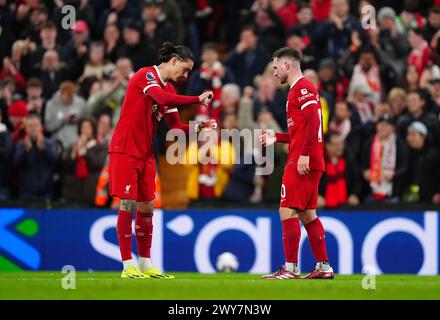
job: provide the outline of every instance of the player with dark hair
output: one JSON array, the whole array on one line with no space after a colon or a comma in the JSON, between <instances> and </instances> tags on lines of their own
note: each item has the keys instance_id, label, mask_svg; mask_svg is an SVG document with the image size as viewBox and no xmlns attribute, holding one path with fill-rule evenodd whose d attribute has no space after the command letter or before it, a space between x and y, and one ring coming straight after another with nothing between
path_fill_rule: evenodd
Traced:
<instances>
[{"instance_id":1,"label":"player with dark hair","mask_svg":"<svg viewBox=\"0 0 440 320\"><path fill-rule=\"evenodd\" d=\"M319 95L313 83L303 76L300 68L301 54L298 50L285 47L276 51L273 56L273 63L274 75L282 83L290 83L290 88L286 108L288 133L276 133L268 131L263 132L260 138L261 143L267 146L277 142L289 143L288 157L282 181L280 207L279 209L283 232L282 237L286 263L272 274L263 276L264 279L296 279L301 278L298 266L298 252L301 234L300 221L302 222L307 232L310 245L317 263L313 271L303 278L310 279L330 279L334 277L332 269L329 264L326 249L324 229L316 213L318 194L318 187L322 174L325 170L322 121L322 113Z\"/></svg>"},{"instance_id":2,"label":"player with dark hair","mask_svg":"<svg viewBox=\"0 0 440 320\"><path fill-rule=\"evenodd\" d=\"M176 82L187 78L194 65L194 57L192 53L187 47L166 42L159 50L159 66L145 67L137 71L129 81L121 112L120 118L115 128L109 148L110 194L121 199L117 223L117 232L123 265L122 278L174 278L153 267L151 260L151 250L153 227L152 223L155 193L155 179L156 175L155 160L153 150L153 132L163 117L170 129L178 128L187 133L191 130L199 130L205 127L213 127L215 122L209 120L198 123L193 128L181 123L176 106L180 106L204 103L213 96L213 92L209 91L197 96L187 96L177 95L173 86L170 81ZM136 212L135 231L139 257L139 267L135 265L131 255L132 245L132 219Z\"/></svg>"}]
</instances>

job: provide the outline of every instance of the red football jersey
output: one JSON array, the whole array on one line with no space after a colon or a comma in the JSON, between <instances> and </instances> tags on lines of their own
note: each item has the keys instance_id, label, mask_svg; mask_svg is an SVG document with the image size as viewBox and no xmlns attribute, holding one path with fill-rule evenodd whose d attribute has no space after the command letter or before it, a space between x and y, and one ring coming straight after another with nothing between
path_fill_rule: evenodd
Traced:
<instances>
[{"instance_id":1,"label":"red football jersey","mask_svg":"<svg viewBox=\"0 0 440 320\"><path fill-rule=\"evenodd\" d=\"M288 95L288 100L286 106L288 132L289 136L289 148L288 161L292 161L296 164L298 161L304 143L306 138L306 121L304 115L304 109L313 104L317 104L317 110L320 123L318 131L314 140L309 162L310 169L325 171L324 150L322 116L322 112L319 95L316 88L312 82L303 76L292 85Z\"/></svg>"},{"instance_id":2,"label":"red football jersey","mask_svg":"<svg viewBox=\"0 0 440 320\"><path fill-rule=\"evenodd\" d=\"M146 160L150 157L154 157L153 142L153 137L154 131L158 123L166 112L177 112L177 108L168 108L164 106L158 106L155 102L148 94L148 90L155 86L160 86L163 90L171 93L175 93L174 87L168 82L164 82L160 75L156 66L151 67L145 67L138 70L129 81L126 92L121 111L120 118L114 130L109 148L109 152L116 152L128 154L138 158Z\"/></svg>"}]
</instances>

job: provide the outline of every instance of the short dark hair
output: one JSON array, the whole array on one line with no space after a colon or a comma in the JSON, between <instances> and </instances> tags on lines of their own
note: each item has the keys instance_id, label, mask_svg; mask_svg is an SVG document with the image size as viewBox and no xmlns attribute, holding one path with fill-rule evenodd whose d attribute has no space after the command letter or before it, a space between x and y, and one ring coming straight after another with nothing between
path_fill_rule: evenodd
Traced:
<instances>
[{"instance_id":1,"label":"short dark hair","mask_svg":"<svg viewBox=\"0 0 440 320\"><path fill-rule=\"evenodd\" d=\"M37 78L34 77L29 79L26 85L26 88L35 87L43 88L43 84L41 80L38 78Z\"/></svg>"},{"instance_id":2,"label":"short dark hair","mask_svg":"<svg viewBox=\"0 0 440 320\"><path fill-rule=\"evenodd\" d=\"M336 136L338 137L341 135L338 132L334 131L328 131L324 136L324 143L327 144L331 143L331 139Z\"/></svg>"},{"instance_id":3,"label":"short dark hair","mask_svg":"<svg viewBox=\"0 0 440 320\"><path fill-rule=\"evenodd\" d=\"M440 14L440 7L436 6L432 6L432 8L431 6L428 12L430 14Z\"/></svg>"},{"instance_id":4,"label":"short dark hair","mask_svg":"<svg viewBox=\"0 0 440 320\"><path fill-rule=\"evenodd\" d=\"M425 90L418 88L417 89L409 91L407 95L412 94L417 94L421 100L422 100L426 101L427 99L427 92Z\"/></svg>"},{"instance_id":5,"label":"short dark hair","mask_svg":"<svg viewBox=\"0 0 440 320\"><path fill-rule=\"evenodd\" d=\"M28 116L26 118L27 121L31 119L37 119L40 123L41 124L43 125L41 116L38 113L34 112L30 112Z\"/></svg>"},{"instance_id":6,"label":"short dark hair","mask_svg":"<svg viewBox=\"0 0 440 320\"><path fill-rule=\"evenodd\" d=\"M424 35L424 30L422 28L418 27L414 28L411 28L410 31L412 31L417 35L421 37L425 36Z\"/></svg>"},{"instance_id":7,"label":"short dark hair","mask_svg":"<svg viewBox=\"0 0 440 320\"><path fill-rule=\"evenodd\" d=\"M206 50L210 50L218 52L219 50L218 45L214 42L207 42L209 43L205 43L202 47L202 52Z\"/></svg>"},{"instance_id":8,"label":"short dark hair","mask_svg":"<svg viewBox=\"0 0 440 320\"><path fill-rule=\"evenodd\" d=\"M195 60L194 56L192 52L188 47L181 45L175 45L170 42L165 42L159 50L159 63L166 62L168 62L171 58L175 57L182 61L190 60L194 61Z\"/></svg>"},{"instance_id":9,"label":"short dark hair","mask_svg":"<svg viewBox=\"0 0 440 320\"><path fill-rule=\"evenodd\" d=\"M46 29L55 29L55 30L57 29L56 24L51 20L47 20L49 21L45 22L41 29L41 30Z\"/></svg>"},{"instance_id":10,"label":"short dark hair","mask_svg":"<svg viewBox=\"0 0 440 320\"><path fill-rule=\"evenodd\" d=\"M287 57L299 62L301 61L302 57L302 56L301 52L297 49L289 47L284 47L277 50L273 53L272 59L279 58Z\"/></svg>"},{"instance_id":11,"label":"short dark hair","mask_svg":"<svg viewBox=\"0 0 440 320\"><path fill-rule=\"evenodd\" d=\"M250 24L243 26L240 31L241 34L244 31L252 31L256 37L257 35L258 37L258 32L256 27L254 25Z\"/></svg>"},{"instance_id":12,"label":"short dark hair","mask_svg":"<svg viewBox=\"0 0 440 320\"><path fill-rule=\"evenodd\" d=\"M85 116L80 119L77 126L77 131L78 137L81 133L81 130L83 123L88 122L92 125L93 136L96 137L97 133L97 128L96 121L93 117Z\"/></svg>"}]
</instances>

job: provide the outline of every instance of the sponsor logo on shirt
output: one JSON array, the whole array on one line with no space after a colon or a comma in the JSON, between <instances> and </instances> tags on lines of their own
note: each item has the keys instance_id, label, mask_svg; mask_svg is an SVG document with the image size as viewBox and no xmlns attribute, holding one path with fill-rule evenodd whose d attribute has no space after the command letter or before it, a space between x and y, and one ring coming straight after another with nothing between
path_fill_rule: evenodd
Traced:
<instances>
[{"instance_id":1,"label":"sponsor logo on shirt","mask_svg":"<svg viewBox=\"0 0 440 320\"><path fill-rule=\"evenodd\" d=\"M153 73L152 72L148 72L146 75L147 80L152 81L156 80L155 79L155 77Z\"/></svg>"},{"instance_id":2,"label":"sponsor logo on shirt","mask_svg":"<svg viewBox=\"0 0 440 320\"><path fill-rule=\"evenodd\" d=\"M293 126L294 124L294 122L292 118L288 118L287 121L287 127Z\"/></svg>"},{"instance_id":3,"label":"sponsor logo on shirt","mask_svg":"<svg viewBox=\"0 0 440 320\"><path fill-rule=\"evenodd\" d=\"M123 193L128 194L130 193L130 191L131 185L126 185L125 192Z\"/></svg>"},{"instance_id":4,"label":"sponsor logo on shirt","mask_svg":"<svg viewBox=\"0 0 440 320\"><path fill-rule=\"evenodd\" d=\"M298 98L298 101L301 102L309 98L314 97L314 94L312 93L308 93Z\"/></svg>"},{"instance_id":5,"label":"sponsor logo on shirt","mask_svg":"<svg viewBox=\"0 0 440 320\"><path fill-rule=\"evenodd\" d=\"M307 89L303 88L305 89L301 89L301 94L303 95L307 94Z\"/></svg>"}]
</instances>

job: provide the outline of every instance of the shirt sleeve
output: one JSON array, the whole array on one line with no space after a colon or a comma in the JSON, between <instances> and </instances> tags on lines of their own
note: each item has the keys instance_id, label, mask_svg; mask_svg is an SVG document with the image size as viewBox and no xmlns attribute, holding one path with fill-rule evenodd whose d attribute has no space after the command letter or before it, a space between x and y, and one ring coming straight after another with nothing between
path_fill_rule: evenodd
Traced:
<instances>
[{"instance_id":1,"label":"shirt sleeve","mask_svg":"<svg viewBox=\"0 0 440 320\"><path fill-rule=\"evenodd\" d=\"M315 103L308 103L302 110L304 114L305 124L305 131L306 129L305 138L301 150L301 155L306 156L310 156L315 142L318 136L319 125L319 121L318 110L316 100Z\"/></svg>"},{"instance_id":2,"label":"shirt sleeve","mask_svg":"<svg viewBox=\"0 0 440 320\"><path fill-rule=\"evenodd\" d=\"M289 141L289 134L287 133L275 133L275 136L277 140L276 142L287 143L289 143L290 139Z\"/></svg>"},{"instance_id":3,"label":"shirt sleeve","mask_svg":"<svg viewBox=\"0 0 440 320\"><path fill-rule=\"evenodd\" d=\"M179 112L178 114L177 108L171 108L166 111L164 117L169 129L179 129L184 130L185 134L189 134L189 125L187 124L183 124L180 119Z\"/></svg>"},{"instance_id":4,"label":"shirt sleeve","mask_svg":"<svg viewBox=\"0 0 440 320\"><path fill-rule=\"evenodd\" d=\"M160 105L182 106L186 105L190 105L199 103L199 96L188 96L172 94L165 91L157 84L150 84L145 86L143 90L144 94L148 95Z\"/></svg>"}]
</instances>

